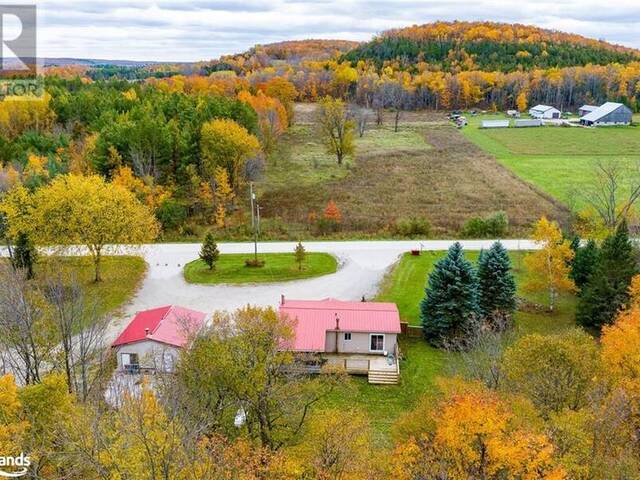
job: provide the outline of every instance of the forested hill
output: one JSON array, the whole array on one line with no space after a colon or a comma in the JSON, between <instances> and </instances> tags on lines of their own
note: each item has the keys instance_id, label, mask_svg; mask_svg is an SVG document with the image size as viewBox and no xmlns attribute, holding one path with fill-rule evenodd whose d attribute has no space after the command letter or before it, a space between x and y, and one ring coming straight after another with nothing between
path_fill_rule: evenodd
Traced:
<instances>
[{"instance_id":1,"label":"forested hill","mask_svg":"<svg viewBox=\"0 0 640 480\"><path fill-rule=\"evenodd\" d=\"M420 62L441 66L442 70L454 72L468 70L501 71L506 72L539 68L582 66L589 64L604 65L614 63L627 63L640 59L640 51L599 40L590 39L582 36L517 24L510 24L486 22L437 22L428 24L387 31L372 40L357 47L344 55L343 59L355 63L361 60L373 61L380 67L387 62L395 62L410 70L418 68Z\"/></svg>"}]
</instances>

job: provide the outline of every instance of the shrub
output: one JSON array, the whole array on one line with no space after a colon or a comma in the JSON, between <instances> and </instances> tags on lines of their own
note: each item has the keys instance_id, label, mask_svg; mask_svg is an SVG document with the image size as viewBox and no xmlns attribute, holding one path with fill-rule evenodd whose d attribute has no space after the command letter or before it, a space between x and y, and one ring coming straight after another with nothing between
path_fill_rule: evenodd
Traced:
<instances>
[{"instance_id":1,"label":"shrub","mask_svg":"<svg viewBox=\"0 0 640 480\"><path fill-rule=\"evenodd\" d=\"M506 235L508 231L508 218L505 212L498 212L484 218L478 217L474 217L468 220L464 225L461 232L464 237L471 238L485 238L490 237L497 238Z\"/></svg>"},{"instance_id":2,"label":"shrub","mask_svg":"<svg viewBox=\"0 0 640 480\"><path fill-rule=\"evenodd\" d=\"M405 237L410 237L423 236L428 237L431 232L431 227L430 223L427 219L419 217L411 217L397 220L393 228L394 234Z\"/></svg>"},{"instance_id":3,"label":"shrub","mask_svg":"<svg viewBox=\"0 0 640 480\"><path fill-rule=\"evenodd\" d=\"M187 214L186 208L180 203L174 199L167 199L160 205L156 212L156 216L162 225L163 230L177 230L184 222L186 220Z\"/></svg>"},{"instance_id":4,"label":"shrub","mask_svg":"<svg viewBox=\"0 0 640 480\"><path fill-rule=\"evenodd\" d=\"M255 268L260 268L264 266L266 261L258 259L252 258L250 259L245 259L245 265L246 267Z\"/></svg>"}]
</instances>

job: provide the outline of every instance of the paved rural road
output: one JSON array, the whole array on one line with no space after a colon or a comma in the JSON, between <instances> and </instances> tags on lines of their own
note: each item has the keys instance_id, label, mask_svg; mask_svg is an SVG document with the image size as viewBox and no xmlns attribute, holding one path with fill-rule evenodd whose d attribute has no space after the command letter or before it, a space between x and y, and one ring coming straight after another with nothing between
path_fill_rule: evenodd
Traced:
<instances>
[{"instance_id":1,"label":"paved rural road","mask_svg":"<svg viewBox=\"0 0 640 480\"><path fill-rule=\"evenodd\" d=\"M448 249L454 240L416 241L355 241L333 242L304 242L307 252L324 252L332 254L338 259L340 267L336 273L312 279L268 284L246 285L189 285L183 278L182 271L184 264L198 257L200 244L155 244L143 246L140 251L149 265L148 272L141 287L129 305L124 308L124 318L114 320L107 336L115 337L129 317L137 311L169 304L175 304L207 312L218 310L232 310L247 304L263 306L277 305L282 294L289 298L319 299L330 297L346 300L359 300L363 295L370 299L375 293L379 283L390 266L396 262L401 254L415 248L426 250L442 251ZM266 242L259 244L259 251L264 253L293 252L296 242ZM219 248L222 253L253 253L253 243L220 243ZM529 250L537 248L531 240L504 240L503 245L510 250ZM466 240L461 242L465 249L476 250L489 247L494 240Z\"/></svg>"}]
</instances>

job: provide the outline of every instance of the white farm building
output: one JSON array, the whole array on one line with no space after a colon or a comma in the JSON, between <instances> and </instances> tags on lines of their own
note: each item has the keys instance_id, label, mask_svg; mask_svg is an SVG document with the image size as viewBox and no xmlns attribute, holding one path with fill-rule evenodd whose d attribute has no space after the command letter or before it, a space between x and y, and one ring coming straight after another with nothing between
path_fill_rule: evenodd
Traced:
<instances>
[{"instance_id":1,"label":"white farm building","mask_svg":"<svg viewBox=\"0 0 640 480\"><path fill-rule=\"evenodd\" d=\"M536 105L529 110L529 115L534 118L541 119L559 119L561 115L561 111L554 107L546 105Z\"/></svg>"},{"instance_id":2,"label":"white farm building","mask_svg":"<svg viewBox=\"0 0 640 480\"><path fill-rule=\"evenodd\" d=\"M610 102L606 102L605 104L591 111L580 118L580 123L587 126L610 125L629 125L632 120L632 111L624 105L620 103Z\"/></svg>"}]
</instances>

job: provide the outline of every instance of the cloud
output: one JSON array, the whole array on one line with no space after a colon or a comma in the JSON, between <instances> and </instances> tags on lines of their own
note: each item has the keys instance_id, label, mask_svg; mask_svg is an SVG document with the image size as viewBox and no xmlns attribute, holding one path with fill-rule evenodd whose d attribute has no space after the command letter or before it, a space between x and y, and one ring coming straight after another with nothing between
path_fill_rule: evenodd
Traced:
<instances>
[{"instance_id":1,"label":"cloud","mask_svg":"<svg viewBox=\"0 0 640 480\"><path fill-rule=\"evenodd\" d=\"M601 0L320 0L137 0L133 1L115 0L91 1L69 0L43 0L38 3L39 21L39 56L176 61L193 61L210 59L225 54L241 52L256 44L292 39L315 38L341 38L353 40L366 40L383 30L439 20L490 20L531 24L580 34L640 48L640 3L636 0L620 0L608 3L605 9Z\"/></svg>"}]
</instances>

